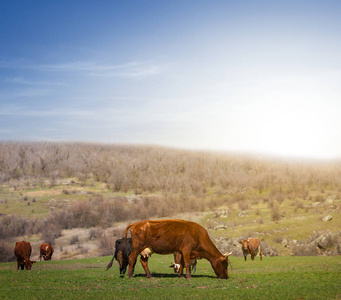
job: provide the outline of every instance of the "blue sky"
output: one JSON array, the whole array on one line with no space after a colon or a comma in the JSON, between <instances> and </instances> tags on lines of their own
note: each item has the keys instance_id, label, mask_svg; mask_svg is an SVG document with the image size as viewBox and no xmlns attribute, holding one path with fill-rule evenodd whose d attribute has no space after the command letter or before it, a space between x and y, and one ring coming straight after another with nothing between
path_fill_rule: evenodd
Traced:
<instances>
[{"instance_id":1,"label":"blue sky","mask_svg":"<svg viewBox=\"0 0 341 300\"><path fill-rule=\"evenodd\" d=\"M0 3L0 141L82 141L110 143L156 144L172 147L325 159L341 158L341 1L193 1L26 1L6 0Z\"/></svg>"}]
</instances>

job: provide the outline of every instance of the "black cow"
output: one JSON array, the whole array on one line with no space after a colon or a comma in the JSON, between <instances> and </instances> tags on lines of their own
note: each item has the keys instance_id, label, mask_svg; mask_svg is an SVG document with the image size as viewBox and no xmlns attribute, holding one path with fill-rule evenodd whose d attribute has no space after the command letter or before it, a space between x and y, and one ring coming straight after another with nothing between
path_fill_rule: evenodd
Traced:
<instances>
[{"instance_id":1,"label":"black cow","mask_svg":"<svg viewBox=\"0 0 341 300\"><path fill-rule=\"evenodd\" d=\"M115 258L118 262L120 267L120 275L124 276L128 265L129 265L129 256L132 250L132 239L127 237L127 241L123 251L121 251L124 243L124 237L122 237L122 238L115 241L115 251L114 255L112 259L107 267L107 271L112 265ZM145 258L151 256L152 252L149 248L145 248L140 254L141 256ZM135 261L134 268L136 263Z\"/></svg>"},{"instance_id":2,"label":"black cow","mask_svg":"<svg viewBox=\"0 0 341 300\"><path fill-rule=\"evenodd\" d=\"M126 245L122 252L121 253L123 254L118 255L119 252L122 248L124 241L124 237L115 241L115 251L113 259L115 258L119 263L120 267L120 275L124 275L126 272L127 267L129 264L129 256L131 252L132 248L132 239L130 238L127 239Z\"/></svg>"}]
</instances>

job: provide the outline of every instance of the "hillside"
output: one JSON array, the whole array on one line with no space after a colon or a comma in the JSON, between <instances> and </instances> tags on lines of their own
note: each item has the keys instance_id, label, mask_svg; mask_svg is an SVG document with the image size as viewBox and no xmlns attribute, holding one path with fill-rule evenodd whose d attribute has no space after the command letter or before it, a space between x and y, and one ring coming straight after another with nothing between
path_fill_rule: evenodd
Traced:
<instances>
[{"instance_id":1,"label":"hillside","mask_svg":"<svg viewBox=\"0 0 341 300\"><path fill-rule=\"evenodd\" d=\"M207 228L218 247L223 251L232 249L235 255L241 255L238 240L243 237L256 236L265 239L263 246L268 255L333 255L340 254L341 202L341 162L305 162L268 159L216 153L188 151L158 147L90 144L14 143L0 143L0 228L2 261L13 259L13 245L16 240L25 239L31 241L37 248L42 241L56 244L55 258L64 258L105 255L111 254L114 239L121 236L126 225L131 221L152 218L181 218L198 222ZM322 221L326 216L331 216L330 221Z\"/></svg>"}]
</instances>

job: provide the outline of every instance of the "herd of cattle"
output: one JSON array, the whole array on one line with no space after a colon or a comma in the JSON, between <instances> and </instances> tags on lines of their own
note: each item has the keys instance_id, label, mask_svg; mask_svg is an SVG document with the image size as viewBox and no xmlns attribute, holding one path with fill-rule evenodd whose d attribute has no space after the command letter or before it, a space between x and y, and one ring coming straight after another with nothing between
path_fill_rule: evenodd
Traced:
<instances>
[{"instance_id":1,"label":"herd of cattle","mask_svg":"<svg viewBox=\"0 0 341 300\"><path fill-rule=\"evenodd\" d=\"M14 253L17 259L17 269L21 268L21 270L25 270L23 269L26 268L26 270L31 270L32 264L35 264L36 262L31 260L30 258L32 250L31 244L28 242L22 241L20 242L16 242L15 248L14 249ZM40 245L40 253L39 260L44 259L44 261L51 260L54 252L53 248L50 244L44 243Z\"/></svg>"},{"instance_id":2,"label":"herd of cattle","mask_svg":"<svg viewBox=\"0 0 341 300\"><path fill-rule=\"evenodd\" d=\"M222 254L216 247L211 240L206 230L200 225L194 222L172 219L174 220L164 220L154 221L146 220L130 224L125 231L125 237L115 241L115 253L106 270L112 266L114 259L118 261L120 268L120 274L124 275L128 266L129 266L128 276L132 279L137 258L140 254L140 261L148 278L153 278L148 267L148 260L152 253L161 254L174 254L174 262L170 265L180 277L183 277L183 270L186 269L186 278L191 278L191 272L195 273L196 269L197 260L204 258L210 262L213 269L218 278L228 279L228 258L233 252ZM37 263L30 260L32 249L29 242L22 241L16 243L14 251L18 264L17 268L23 270L31 270L32 264ZM260 240L256 238L251 238L240 241L245 261L248 254L250 254L252 261L259 252L260 260L262 259ZM54 250L50 244L44 243L40 246L40 255L38 259L51 260ZM131 234L131 238L127 238L129 229Z\"/></svg>"}]
</instances>

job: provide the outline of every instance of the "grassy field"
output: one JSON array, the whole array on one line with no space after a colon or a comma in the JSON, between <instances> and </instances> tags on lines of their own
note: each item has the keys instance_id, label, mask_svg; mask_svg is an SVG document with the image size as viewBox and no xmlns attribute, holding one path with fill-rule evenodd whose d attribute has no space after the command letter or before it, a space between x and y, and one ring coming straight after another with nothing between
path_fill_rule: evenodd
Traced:
<instances>
[{"instance_id":1,"label":"grassy field","mask_svg":"<svg viewBox=\"0 0 341 300\"><path fill-rule=\"evenodd\" d=\"M297 257L264 257L262 263L258 256L253 262L248 259L245 263L242 257L231 257L232 270L229 268L229 280L223 280L217 279L208 261L202 260L198 261L197 272L191 280L179 278L169 266L173 256L152 255L149 266L155 279L147 279L139 262L136 266L134 279L120 278L117 262L108 272L105 267L112 257L87 258L89 259L38 262L34 266L32 271L17 271L15 262L0 264L0 299L7 299L105 299L181 299L185 298L198 299L299 299L341 299L341 256Z\"/></svg>"}]
</instances>

